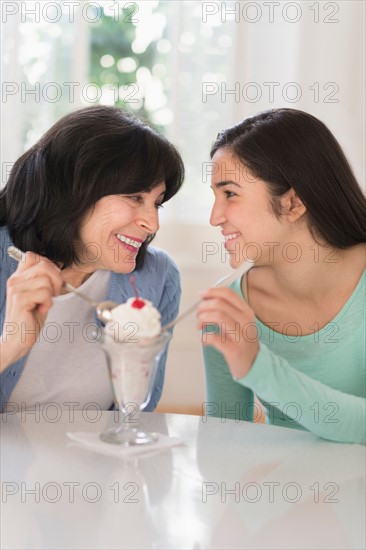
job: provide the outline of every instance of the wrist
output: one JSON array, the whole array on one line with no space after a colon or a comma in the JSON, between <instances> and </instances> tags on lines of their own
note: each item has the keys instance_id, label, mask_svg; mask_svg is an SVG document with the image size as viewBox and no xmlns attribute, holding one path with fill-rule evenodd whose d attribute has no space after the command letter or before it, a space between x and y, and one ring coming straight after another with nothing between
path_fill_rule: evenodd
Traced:
<instances>
[{"instance_id":1,"label":"wrist","mask_svg":"<svg viewBox=\"0 0 366 550\"><path fill-rule=\"evenodd\" d=\"M13 353L8 344L6 344L2 341L0 336L0 372L2 372L17 360L20 357L16 355L18 354Z\"/></svg>"},{"instance_id":2,"label":"wrist","mask_svg":"<svg viewBox=\"0 0 366 550\"><path fill-rule=\"evenodd\" d=\"M0 372L3 372L10 364L9 358L7 356L6 349L4 349L4 345L0 342Z\"/></svg>"},{"instance_id":3,"label":"wrist","mask_svg":"<svg viewBox=\"0 0 366 550\"><path fill-rule=\"evenodd\" d=\"M232 364L231 368L230 368L232 376L235 380L239 380L245 377L250 371L255 361L259 351L259 342L253 342L250 349L246 350L244 361L242 355L237 362Z\"/></svg>"}]
</instances>

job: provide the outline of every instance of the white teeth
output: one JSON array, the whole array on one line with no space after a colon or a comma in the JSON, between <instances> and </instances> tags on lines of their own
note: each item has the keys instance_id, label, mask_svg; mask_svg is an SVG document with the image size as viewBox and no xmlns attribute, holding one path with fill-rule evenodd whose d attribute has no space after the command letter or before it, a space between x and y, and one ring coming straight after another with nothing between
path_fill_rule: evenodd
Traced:
<instances>
[{"instance_id":1,"label":"white teeth","mask_svg":"<svg viewBox=\"0 0 366 550\"><path fill-rule=\"evenodd\" d=\"M141 242L135 241L134 240L124 236L124 235L117 234L116 236L120 241L130 245L136 248L140 248L142 244Z\"/></svg>"},{"instance_id":2,"label":"white teeth","mask_svg":"<svg viewBox=\"0 0 366 550\"><path fill-rule=\"evenodd\" d=\"M239 235L240 237L240 233L236 233L232 234L229 234L224 236L225 242L227 242L227 241L238 237Z\"/></svg>"}]
</instances>

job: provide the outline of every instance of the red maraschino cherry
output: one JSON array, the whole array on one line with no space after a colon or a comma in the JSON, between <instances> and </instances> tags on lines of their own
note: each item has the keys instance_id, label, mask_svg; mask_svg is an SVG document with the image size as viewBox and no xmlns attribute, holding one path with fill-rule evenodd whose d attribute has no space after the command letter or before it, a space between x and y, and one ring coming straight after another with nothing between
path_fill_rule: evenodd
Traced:
<instances>
[{"instance_id":1,"label":"red maraschino cherry","mask_svg":"<svg viewBox=\"0 0 366 550\"><path fill-rule=\"evenodd\" d=\"M138 309L141 309L146 305L144 301L138 298L137 298L132 302L131 306Z\"/></svg>"},{"instance_id":2,"label":"red maraschino cherry","mask_svg":"<svg viewBox=\"0 0 366 550\"><path fill-rule=\"evenodd\" d=\"M132 286L136 297L134 301L131 304L132 307L137 309L141 309L146 305L144 300L143 300L139 298L137 288L135 282L135 277L133 276L130 277L130 282Z\"/></svg>"}]
</instances>

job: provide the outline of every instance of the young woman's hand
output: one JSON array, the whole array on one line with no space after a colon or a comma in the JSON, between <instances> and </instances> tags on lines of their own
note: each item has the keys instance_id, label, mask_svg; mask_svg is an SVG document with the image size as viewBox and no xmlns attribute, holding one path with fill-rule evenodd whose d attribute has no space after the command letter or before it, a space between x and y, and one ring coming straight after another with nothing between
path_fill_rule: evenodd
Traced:
<instances>
[{"instance_id":1,"label":"young woman's hand","mask_svg":"<svg viewBox=\"0 0 366 550\"><path fill-rule=\"evenodd\" d=\"M27 353L35 343L45 322L47 314L52 304L52 297L59 295L63 282L60 269L47 259L28 251L25 256L25 260L20 262L16 271L7 281L7 290L5 320L0 342L1 362L1 371Z\"/></svg>"},{"instance_id":2,"label":"young woman's hand","mask_svg":"<svg viewBox=\"0 0 366 550\"><path fill-rule=\"evenodd\" d=\"M249 371L259 350L259 344L254 312L233 290L226 288L212 288L202 293L202 301L197 310L197 327L203 329L202 340L203 345L211 345L222 353L234 378L239 379L245 376ZM212 327L208 326L214 324L218 327L219 332L213 333Z\"/></svg>"}]
</instances>

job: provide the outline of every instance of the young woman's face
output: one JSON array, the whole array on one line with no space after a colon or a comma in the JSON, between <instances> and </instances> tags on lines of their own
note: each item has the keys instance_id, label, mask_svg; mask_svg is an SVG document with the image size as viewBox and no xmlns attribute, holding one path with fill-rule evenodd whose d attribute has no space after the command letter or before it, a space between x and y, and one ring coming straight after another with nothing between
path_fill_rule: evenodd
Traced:
<instances>
[{"instance_id":1,"label":"young woman's face","mask_svg":"<svg viewBox=\"0 0 366 550\"><path fill-rule=\"evenodd\" d=\"M220 226L224 239L224 246L229 256L230 265L234 268L240 265L244 259L250 258L258 265L263 265L268 262L280 243L285 242L288 229L284 223L277 219L272 210L266 183L255 177L237 157L228 149L223 148L218 150L212 158L213 170L211 185L215 195L215 200L210 219L211 226Z\"/></svg>"},{"instance_id":2,"label":"young woman's face","mask_svg":"<svg viewBox=\"0 0 366 550\"><path fill-rule=\"evenodd\" d=\"M109 195L99 200L82 225L80 234L82 243L81 260L83 267L108 270L120 273L131 273L135 268L135 261L140 247L145 240L159 229L158 210L163 200L166 187L164 181L155 187L149 192L141 192L129 195Z\"/></svg>"}]
</instances>

